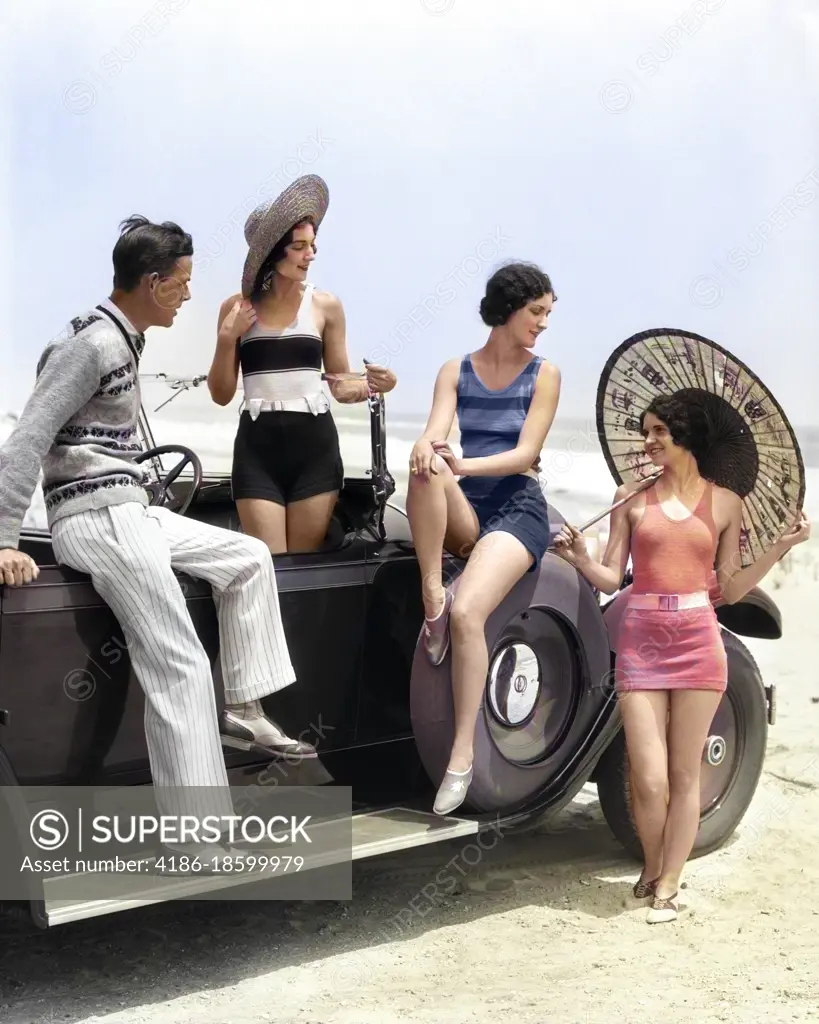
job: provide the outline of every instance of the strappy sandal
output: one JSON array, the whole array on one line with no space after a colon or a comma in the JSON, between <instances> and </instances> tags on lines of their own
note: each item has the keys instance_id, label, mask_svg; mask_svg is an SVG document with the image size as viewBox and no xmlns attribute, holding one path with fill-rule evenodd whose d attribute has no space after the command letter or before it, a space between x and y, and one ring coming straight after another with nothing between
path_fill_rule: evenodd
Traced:
<instances>
[{"instance_id":1,"label":"strappy sandal","mask_svg":"<svg viewBox=\"0 0 819 1024\"><path fill-rule=\"evenodd\" d=\"M655 895L652 904L647 913L647 923L667 923L676 920L678 916L678 909L675 901L679 893L675 892L671 897L665 898L660 898Z\"/></svg>"},{"instance_id":2,"label":"strappy sandal","mask_svg":"<svg viewBox=\"0 0 819 1024\"><path fill-rule=\"evenodd\" d=\"M640 878L633 888L633 895L635 899L642 900L654 895L655 889L659 878L649 881Z\"/></svg>"}]
</instances>

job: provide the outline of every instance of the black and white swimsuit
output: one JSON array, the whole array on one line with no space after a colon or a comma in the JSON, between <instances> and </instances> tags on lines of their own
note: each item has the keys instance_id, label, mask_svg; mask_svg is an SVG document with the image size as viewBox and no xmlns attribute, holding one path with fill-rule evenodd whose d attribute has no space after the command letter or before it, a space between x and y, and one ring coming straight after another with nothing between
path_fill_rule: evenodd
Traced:
<instances>
[{"instance_id":1,"label":"black and white swimsuit","mask_svg":"<svg viewBox=\"0 0 819 1024\"><path fill-rule=\"evenodd\" d=\"M239 352L244 394L233 457L232 486L234 499L255 498L286 504L340 489L343 483L343 469L336 426L330 413L330 403L321 382L323 343L313 315L313 284L307 284L294 322L282 329L272 329L256 322L240 339Z\"/></svg>"}]
</instances>

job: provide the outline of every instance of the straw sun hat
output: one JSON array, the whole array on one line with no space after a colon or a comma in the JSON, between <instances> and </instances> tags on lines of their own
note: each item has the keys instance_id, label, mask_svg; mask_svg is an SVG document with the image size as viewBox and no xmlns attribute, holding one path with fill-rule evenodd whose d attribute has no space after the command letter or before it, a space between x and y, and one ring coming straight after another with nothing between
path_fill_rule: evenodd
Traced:
<instances>
[{"instance_id":1,"label":"straw sun hat","mask_svg":"<svg viewBox=\"0 0 819 1024\"><path fill-rule=\"evenodd\" d=\"M285 236L292 226L306 217L311 217L317 230L326 212L329 202L329 190L323 179L316 175L305 175L292 182L278 197L260 204L248 217L244 227L244 234L249 247L242 276L242 295L249 297L263 263L280 239Z\"/></svg>"}]
</instances>

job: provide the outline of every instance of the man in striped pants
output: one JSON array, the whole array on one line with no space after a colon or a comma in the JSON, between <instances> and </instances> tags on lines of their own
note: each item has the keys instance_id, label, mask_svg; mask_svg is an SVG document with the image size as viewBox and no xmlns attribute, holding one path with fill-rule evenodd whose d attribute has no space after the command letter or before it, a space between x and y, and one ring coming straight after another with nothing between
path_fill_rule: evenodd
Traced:
<instances>
[{"instance_id":1,"label":"man in striped pants","mask_svg":"<svg viewBox=\"0 0 819 1024\"><path fill-rule=\"evenodd\" d=\"M182 517L166 508L149 506L142 466L131 461L141 449L137 436L140 396L138 366L145 342L144 331L151 326L170 327L189 292L193 250L191 237L173 223L156 224L135 216L125 223L113 252L114 288L111 297L72 321L46 348L38 363L36 384L15 429L0 451L0 582L22 586L40 573L33 560L18 550L20 527L42 467L46 508L55 554L59 562L87 574L122 626L134 671L146 695L145 729L154 786L175 788L165 812L177 806L195 814L196 794L178 795L176 788L217 787L204 800L207 813L232 814L222 745L273 756L317 757L313 746L287 736L264 712L259 699L296 681L282 625L272 558L263 541ZM218 721L210 661L196 633L174 569L211 583L219 621L226 710Z\"/></svg>"}]
</instances>

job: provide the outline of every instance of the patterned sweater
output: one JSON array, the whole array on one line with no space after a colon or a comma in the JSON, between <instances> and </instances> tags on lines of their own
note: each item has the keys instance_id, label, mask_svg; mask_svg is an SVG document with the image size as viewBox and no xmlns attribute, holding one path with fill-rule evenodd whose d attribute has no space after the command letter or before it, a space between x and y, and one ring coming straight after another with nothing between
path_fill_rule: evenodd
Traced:
<instances>
[{"instance_id":1,"label":"patterned sweater","mask_svg":"<svg viewBox=\"0 0 819 1024\"><path fill-rule=\"evenodd\" d=\"M132 345L128 344L114 322L96 308L76 318L47 345L38 363L35 386L16 426L0 450L0 549L17 547L23 518L30 504L42 467L44 496L49 528L58 518L81 511L131 501L147 505L149 498L143 486L148 467L130 460L143 449L136 435L141 401L137 370L145 339L109 299L99 305L111 312L127 331Z\"/></svg>"}]
</instances>

